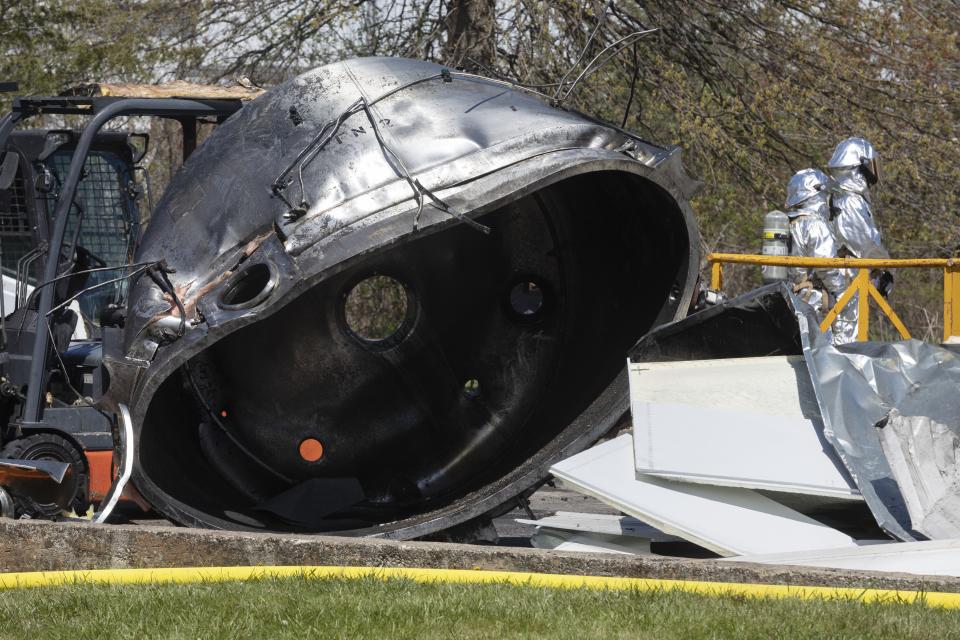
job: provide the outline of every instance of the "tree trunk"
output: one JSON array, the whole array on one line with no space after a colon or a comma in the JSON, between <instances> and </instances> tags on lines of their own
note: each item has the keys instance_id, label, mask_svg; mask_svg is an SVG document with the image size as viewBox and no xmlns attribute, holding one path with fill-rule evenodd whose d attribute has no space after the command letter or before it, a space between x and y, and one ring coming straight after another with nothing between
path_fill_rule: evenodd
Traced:
<instances>
[{"instance_id":1,"label":"tree trunk","mask_svg":"<svg viewBox=\"0 0 960 640\"><path fill-rule=\"evenodd\" d=\"M496 0L451 0L446 20L447 39L445 46L445 62L451 66L472 68L483 67L491 68L495 65L496 51Z\"/></svg>"}]
</instances>

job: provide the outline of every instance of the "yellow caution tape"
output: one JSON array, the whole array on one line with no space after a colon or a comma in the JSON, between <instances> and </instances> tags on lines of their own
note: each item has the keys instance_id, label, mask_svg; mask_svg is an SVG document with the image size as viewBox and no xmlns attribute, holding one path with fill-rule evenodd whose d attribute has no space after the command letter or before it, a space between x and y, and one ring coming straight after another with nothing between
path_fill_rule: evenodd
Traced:
<instances>
[{"instance_id":1,"label":"yellow caution tape","mask_svg":"<svg viewBox=\"0 0 960 640\"><path fill-rule=\"evenodd\" d=\"M245 567L217 567L118 569L10 573L0 574L0 589L88 584L143 584L239 581L272 578L300 577L310 579L357 579L361 578L406 579L422 583L489 584L505 584L547 588L585 588L602 590L677 591L713 596L737 596L755 598L786 598L842 600L876 603L922 603L933 607L960 608L960 593L954 593L836 587L798 586L617 577L588 576L477 570L420 568L314 566L249 566Z\"/></svg>"}]
</instances>

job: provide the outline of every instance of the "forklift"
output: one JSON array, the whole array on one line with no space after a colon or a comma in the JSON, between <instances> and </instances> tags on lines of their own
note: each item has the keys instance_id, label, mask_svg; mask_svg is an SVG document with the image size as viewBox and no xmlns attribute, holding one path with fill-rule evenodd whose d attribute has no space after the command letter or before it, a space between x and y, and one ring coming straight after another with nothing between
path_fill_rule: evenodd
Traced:
<instances>
[{"instance_id":1,"label":"forklift","mask_svg":"<svg viewBox=\"0 0 960 640\"><path fill-rule=\"evenodd\" d=\"M144 116L173 120L181 125L184 162L196 147L200 123L220 124L261 92L179 83L172 85L86 85L53 97L15 97L10 113L0 119L0 267L4 290L0 302L0 517L54 519L91 513L91 522L105 522L123 497L146 507L133 488L126 486L132 471L132 427L126 406L101 402L111 383L103 359L119 343L125 316L125 296L132 278L163 267L133 265L149 183L142 165L151 141L147 134L104 129L117 117ZM82 116L86 124L78 130L17 128L35 117L51 116ZM0 83L0 91L17 92L15 83Z\"/></svg>"}]
</instances>

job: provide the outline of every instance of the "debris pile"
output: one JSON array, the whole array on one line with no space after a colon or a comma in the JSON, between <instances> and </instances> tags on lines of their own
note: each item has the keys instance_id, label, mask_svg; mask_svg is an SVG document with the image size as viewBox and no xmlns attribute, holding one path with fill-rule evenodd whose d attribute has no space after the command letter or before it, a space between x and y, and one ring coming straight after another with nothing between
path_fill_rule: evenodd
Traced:
<instances>
[{"instance_id":1,"label":"debris pile","mask_svg":"<svg viewBox=\"0 0 960 640\"><path fill-rule=\"evenodd\" d=\"M533 540L535 546L558 549L650 553L643 543L674 535L728 560L960 576L960 516L956 458L960 420L955 391L960 381L960 362L950 349L913 340L896 343L862 343L835 347L820 334L810 309L786 288L774 284L650 333L632 351L628 365L633 433L625 433L554 465L550 472L564 486L596 498L625 514L590 523L596 516L565 514L530 522L540 527ZM731 346L742 355L730 357L727 335L756 335L757 347ZM724 330L731 324L742 325L736 334Z\"/></svg>"}]
</instances>

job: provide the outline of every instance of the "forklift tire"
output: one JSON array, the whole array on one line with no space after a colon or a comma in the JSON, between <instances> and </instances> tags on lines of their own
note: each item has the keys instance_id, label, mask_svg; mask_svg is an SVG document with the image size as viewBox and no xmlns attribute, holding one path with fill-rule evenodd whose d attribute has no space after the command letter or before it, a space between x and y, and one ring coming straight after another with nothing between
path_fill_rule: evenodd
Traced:
<instances>
[{"instance_id":1,"label":"forklift tire","mask_svg":"<svg viewBox=\"0 0 960 640\"><path fill-rule=\"evenodd\" d=\"M67 510L71 509L78 515L82 516L89 508L88 493L89 474L85 456L77 446L65 438L49 433L38 433L8 442L0 452L2 458L26 460L49 460L71 464L73 473L63 481L71 484L73 489ZM60 514L62 509L54 503L39 503L27 497L17 497L17 515L40 518L52 518Z\"/></svg>"}]
</instances>

